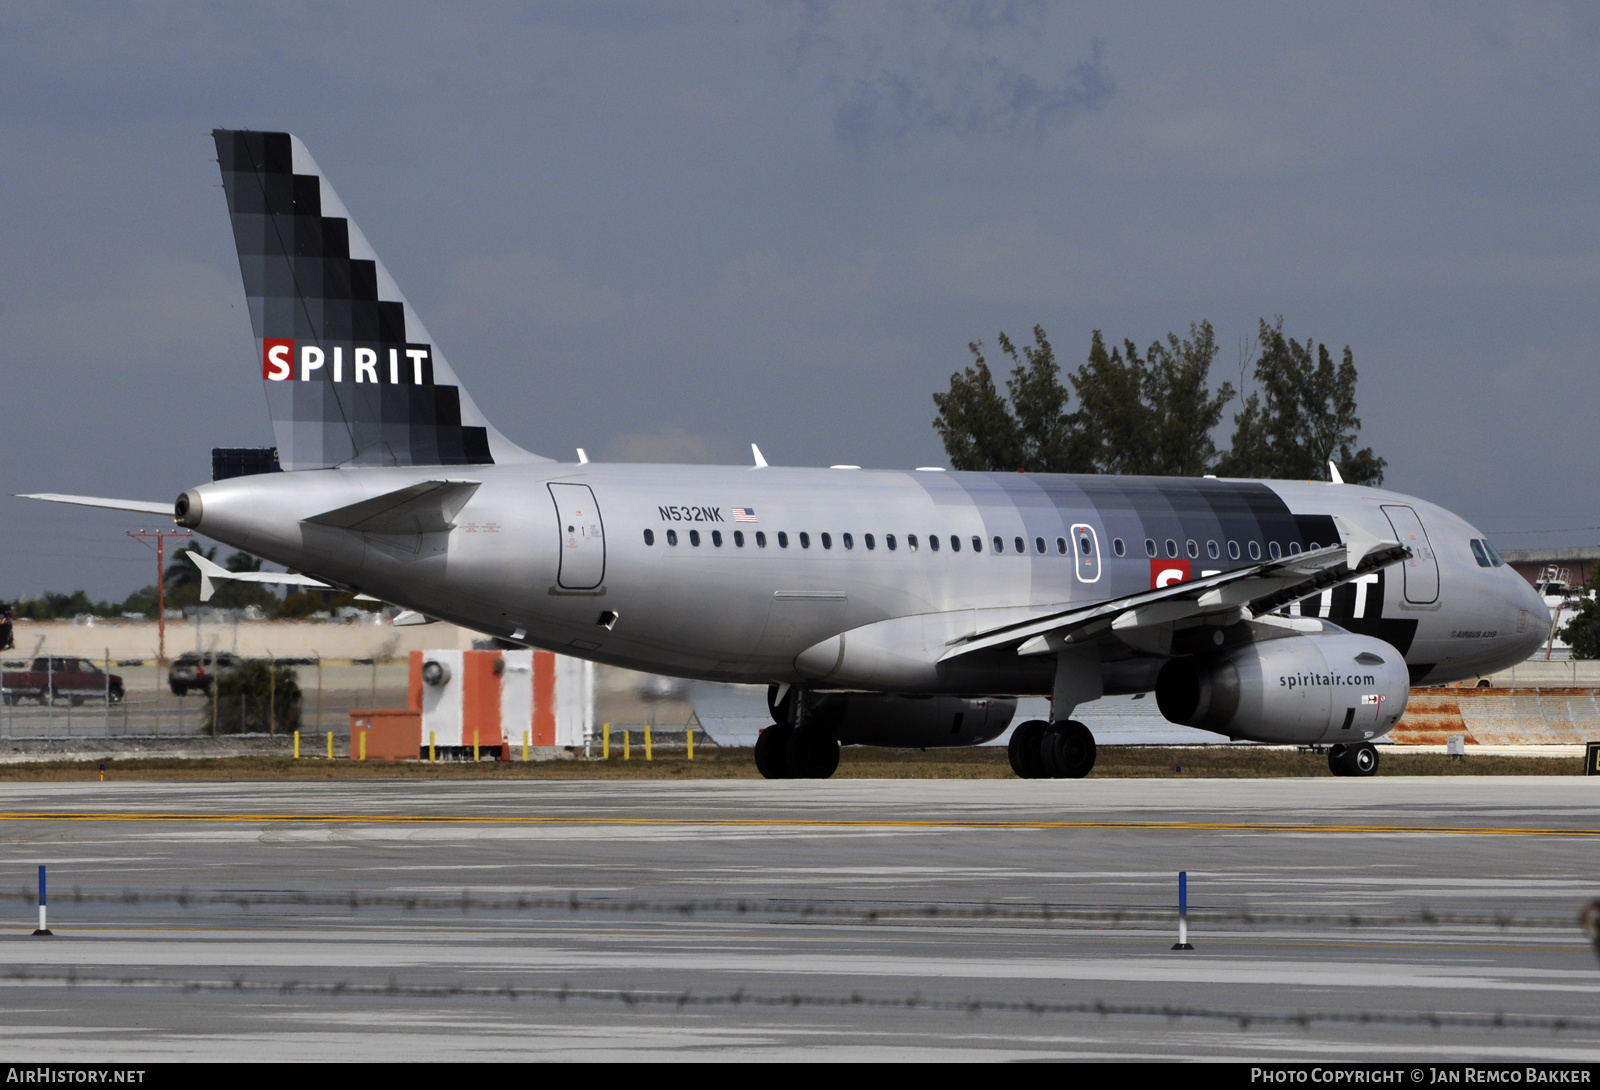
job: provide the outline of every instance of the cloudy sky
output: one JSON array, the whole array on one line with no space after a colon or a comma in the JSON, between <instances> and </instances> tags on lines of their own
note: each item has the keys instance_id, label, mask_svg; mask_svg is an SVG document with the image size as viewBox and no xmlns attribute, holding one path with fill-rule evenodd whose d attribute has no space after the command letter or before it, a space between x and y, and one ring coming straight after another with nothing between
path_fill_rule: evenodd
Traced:
<instances>
[{"instance_id":1,"label":"cloudy sky","mask_svg":"<svg viewBox=\"0 0 1600 1090\"><path fill-rule=\"evenodd\" d=\"M1066 365L1081 361L1093 330L1144 342L1209 318L1225 348L1215 378L1234 380L1259 318L1282 314L1289 333L1354 349L1364 440L1389 460L1389 485L1457 509L1507 547L1591 543L1600 537L1593 412L1600 375L1600 10L1579 4L1451 5L677 4L582 3L525 5L15 4L0 14L0 533L0 597L77 588L118 598L153 575L145 550L122 536L139 518L11 500L13 491L53 490L164 500L209 477L210 447L272 443L209 131L218 126L292 130L305 141L478 402L508 437L551 457L743 462L755 440L774 464L900 466L943 463L929 395L967 361L966 342L1044 324Z\"/></svg>"}]
</instances>

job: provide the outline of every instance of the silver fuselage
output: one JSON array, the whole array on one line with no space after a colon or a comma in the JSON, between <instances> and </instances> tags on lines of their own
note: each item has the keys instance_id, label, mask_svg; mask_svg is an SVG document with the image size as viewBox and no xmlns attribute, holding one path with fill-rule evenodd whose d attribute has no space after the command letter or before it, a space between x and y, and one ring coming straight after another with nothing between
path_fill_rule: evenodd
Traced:
<instances>
[{"instance_id":1,"label":"silver fuselage","mask_svg":"<svg viewBox=\"0 0 1600 1090\"><path fill-rule=\"evenodd\" d=\"M1512 568L1480 566L1469 542L1484 535L1438 505L1378 489L1320 483L928 472L544 463L466 467L330 469L243 477L199 486L201 533L270 560L419 612L493 635L632 669L703 679L903 692L1048 693L1052 666L1008 652L939 664L939 651L951 641L1014 620L1147 590L1164 564L1194 576L1248 565L1251 542L1262 552L1337 543L1330 516L1338 515L1382 539L1396 536L1395 509L1415 511L1438 574L1419 560L1299 603L1299 610L1392 642L1403 652L1415 682L1438 683L1481 675L1524 659L1545 637L1549 616L1534 590ZM306 518L423 481L443 479L482 482L447 530L413 534L363 534L307 523ZM1141 691L1153 675L1135 659L1108 665L1107 691ZM561 506L592 495L580 515ZM1078 556L1087 539L1096 555Z\"/></svg>"}]
</instances>

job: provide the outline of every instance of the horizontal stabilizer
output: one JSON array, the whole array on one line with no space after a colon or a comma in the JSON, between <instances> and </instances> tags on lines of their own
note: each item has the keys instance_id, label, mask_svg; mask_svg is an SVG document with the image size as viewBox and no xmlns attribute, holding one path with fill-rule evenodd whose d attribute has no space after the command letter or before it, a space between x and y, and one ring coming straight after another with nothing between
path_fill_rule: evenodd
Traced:
<instances>
[{"instance_id":1,"label":"horizontal stabilizer","mask_svg":"<svg viewBox=\"0 0 1600 1090\"><path fill-rule=\"evenodd\" d=\"M364 533L413 534L447 531L454 525L454 518L480 486L482 482L461 480L435 480L422 482L353 504L316 515L302 521L309 523Z\"/></svg>"},{"instance_id":2,"label":"horizontal stabilizer","mask_svg":"<svg viewBox=\"0 0 1600 1090\"><path fill-rule=\"evenodd\" d=\"M223 568L195 551L185 553L201 572L201 602L208 602L216 591L212 580L220 579L276 585L290 585L317 588L332 589L329 584L304 574L283 572L233 572Z\"/></svg>"},{"instance_id":3,"label":"horizontal stabilizer","mask_svg":"<svg viewBox=\"0 0 1600 1090\"><path fill-rule=\"evenodd\" d=\"M34 494L15 494L20 498L27 498L51 502L135 512L173 517L175 505L171 502L144 501L50 493L38 493Z\"/></svg>"}]
</instances>

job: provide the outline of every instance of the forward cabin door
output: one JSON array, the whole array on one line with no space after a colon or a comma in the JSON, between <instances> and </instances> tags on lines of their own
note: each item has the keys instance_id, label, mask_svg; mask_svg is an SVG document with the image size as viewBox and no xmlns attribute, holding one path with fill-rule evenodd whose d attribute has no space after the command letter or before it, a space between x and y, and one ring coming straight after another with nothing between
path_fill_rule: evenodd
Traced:
<instances>
[{"instance_id":1,"label":"forward cabin door","mask_svg":"<svg viewBox=\"0 0 1600 1090\"><path fill-rule=\"evenodd\" d=\"M593 493L587 485L564 483L550 483L548 487L554 501L559 522L561 544L557 584L564 589L584 590L597 588L603 580L605 568L605 545L602 520Z\"/></svg>"},{"instance_id":2,"label":"forward cabin door","mask_svg":"<svg viewBox=\"0 0 1600 1090\"><path fill-rule=\"evenodd\" d=\"M1413 554L1403 563L1404 595L1406 602L1425 605L1437 602L1439 594L1439 572L1436 557L1420 519L1412 507L1400 505L1383 505L1382 509L1401 544L1406 546Z\"/></svg>"}]
</instances>

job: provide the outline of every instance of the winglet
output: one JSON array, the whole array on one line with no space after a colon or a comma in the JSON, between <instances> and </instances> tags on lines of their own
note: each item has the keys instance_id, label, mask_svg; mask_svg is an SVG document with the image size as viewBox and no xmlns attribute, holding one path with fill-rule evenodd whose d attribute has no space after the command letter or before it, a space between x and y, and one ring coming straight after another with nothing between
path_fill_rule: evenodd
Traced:
<instances>
[{"instance_id":1,"label":"winglet","mask_svg":"<svg viewBox=\"0 0 1600 1090\"><path fill-rule=\"evenodd\" d=\"M1335 462L1330 459L1327 464L1328 466L1330 483L1341 484L1345 483L1341 475Z\"/></svg>"},{"instance_id":2,"label":"winglet","mask_svg":"<svg viewBox=\"0 0 1600 1090\"><path fill-rule=\"evenodd\" d=\"M751 447L755 464L755 468L764 468L768 467L768 463L757 445L752 442Z\"/></svg>"},{"instance_id":3,"label":"winglet","mask_svg":"<svg viewBox=\"0 0 1600 1090\"><path fill-rule=\"evenodd\" d=\"M1369 554L1386 545L1398 544L1398 542L1384 541L1367 532L1339 515L1333 515L1335 524L1344 539L1346 554L1346 567L1350 570L1354 571Z\"/></svg>"},{"instance_id":4,"label":"winglet","mask_svg":"<svg viewBox=\"0 0 1600 1090\"><path fill-rule=\"evenodd\" d=\"M583 447L576 447L576 452L578 456L578 464L589 464L589 459L585 450Z\"/></svg>"}]
</instances>

